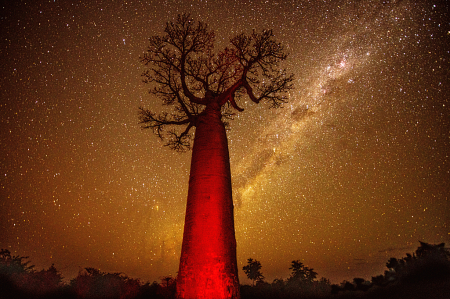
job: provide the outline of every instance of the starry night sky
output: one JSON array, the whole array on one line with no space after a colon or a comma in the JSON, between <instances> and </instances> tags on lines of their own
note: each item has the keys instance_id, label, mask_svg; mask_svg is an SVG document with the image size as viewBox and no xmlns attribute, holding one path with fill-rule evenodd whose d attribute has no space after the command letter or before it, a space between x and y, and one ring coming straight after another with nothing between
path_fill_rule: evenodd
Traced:
<instances>
[{"instance_id":1,"label":"starry night sky","mask_svg":"<svg viewBox=\"0 0 450 299\"><path fill-rule=\"evenodd\" d=\"M266 281L288 277L291 260L299 260L334 283L360 276L367 279L384 272L388 257L401 257L419 247L418 239L429 243L450 243L450 87L450 15L446 1L139 1L37 1L9 1L0 8L1 47L0 216L0 248L8 249L15 255L28 256L38 270L54 265L68 279L74 278L82 267L94 267L106 272L123 272L132 277L152 281L167 275L176 276L181 246L190 162L190 152L180 154L169 149L148 130L141 130L138 120L138 107L142 105L157 111L162 103L150 94L141 77L145 67L140 62L150 36L162 34L165 23L181 13L190 13L194 19L206 22L216 33L216 49L223 49L235 34L273 28L276 39L282 42L290 54L284 67L295 74L295 87L285 108L275 110L249 101L237 103L246 110L235 115L228 132L235 211L238 264L241 283L248 283L242 269L249 257L260 260Z\"/></svg>"}]
</instances>

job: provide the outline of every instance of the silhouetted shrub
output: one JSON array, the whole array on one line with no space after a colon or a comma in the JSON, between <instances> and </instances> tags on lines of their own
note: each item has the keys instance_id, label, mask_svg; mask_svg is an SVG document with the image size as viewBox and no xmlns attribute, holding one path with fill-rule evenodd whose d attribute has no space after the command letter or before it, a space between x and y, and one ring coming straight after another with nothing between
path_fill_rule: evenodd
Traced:
<instances>
[{"instance_id":1,"label":"silhouetted shrub","mask_svg":"<svg viewBox=\"0 0 450 299\"><path fill-rule=\"evenodd\" d=\"M132 279L121 273L106 273L94 268L86 268L80 272L76 278L71 281L71 285L79 298L104 299L130 299L136 297L139 292L140 284L139 280Z\"/></svg>"}]
</instances>

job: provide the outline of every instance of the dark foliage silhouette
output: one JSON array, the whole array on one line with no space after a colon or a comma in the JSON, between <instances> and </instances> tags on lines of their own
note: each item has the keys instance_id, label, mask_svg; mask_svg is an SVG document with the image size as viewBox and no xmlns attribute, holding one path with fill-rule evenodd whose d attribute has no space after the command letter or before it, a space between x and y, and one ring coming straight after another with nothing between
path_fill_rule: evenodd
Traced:
<instances>
[{"instance_id":1,"label":"dark foliage silhouette","mask_svg":"<svg viewBox=\"0 0 450 299\"><path fill-rule=\"evenodd\" d=\"M132 279L121 273L106 273L94 268L85 268L84 270L80 271L77 277L70 282L72 287L79 298L90 298L94 299L107 298L112 298L129 299L134 298L138 295L140 284L139 280Z\"/></svg>"},{"instance_id":2,"label":"dark foliage silhouette","mask_svg":"<svg viewBox=\"0 0 450 299\"><path fill-rule=\"evenodd\" d=\"M420 245L413 254L407 253L405 257L399 259L392 257L386 263L387 270L382 275L374 276L370 282L360 278L355 278L352 283L345 281L338 285L332 285L332 294L345 293L348 298L351 298L351 294L359 291L364 292L368 292L366 298L447 298L450 293L450 257L449 250L445 248L445 243L434 245L419 241Z\"/></svg>"},{"instance_id":3,"label":"dark foliage silhouette","mask_svg":"<svg viewBox=\"0 0 450 299\"><path fill-rule=\"evenodd\" d=\"M0 249L0 274L12 275L17 274L28 273L33 272L34 265L30 265L31 261L25 261L29 258L28 256L24 257L18 256L12 256L10 251L6 249Z\"/></svg>"},{"instance_id":4,"label":"dark foliage silhouette","mask_svg":"<svg viewBox=\"0 0 450 299\"><path fill-rule=\"evenodd\" d=\"M290 277L286 280L280 279L275 279L271 284L266 282L261 279L251 286L241 286L241 294L242 298L320 298L328 296L331 291L330 281L326 278L322 278L318 281L316 278L317 274L312 268L306 267L303 263L298 260L292 262L290 269L291 273ZM261 263L252 259L248 259L248 265L242 268L249 278L258 276L258 272L261 267Z\"/></svg>"},{"instance_id":5,"label":"dark foliage silhouette","mask_svg":"<svg viewBox=\"0 0 450 299\"><path fill-rule=\"evenodd\" d=\"M385 283L398 281L405 282L412 282L422 280L437 280L441 278L450 277L450 254L444 243L434 245L419 241L420 245L412 255L407 252L406 257L400 259L390 258L386 264L386 266L389 270L385 272Z\"/></svg>"},{"instance_id":6,"label":"dark foliage silhouette","mask_svg":"<svg viewBox=\"0 0 450 299\"><path fill-rule=\"evenodd\" d=\"M355 285L355 290L363 291L367 291L371 286L371 282L366 280L362 278L354 278L353 281L354 287Z\"/></svg>"},{"instance_id":7,"label":"dark foliage silhouette","mask_svg":"<svg viewBox=\"0 0 450 299\"><path fill-rule=\"evenodd\" d=\"M62 286L62 277L61 273L57 271L53 264L46 270L36 271L34 269L34 265L30 265L31 261L27 261L28 257L12 256L9 250L3 249L0 252L0 288L4 294L8 294L12 298L17 298L23 296L27 296L42 297L59 292Z\"/></svg>"},{"instance_id":8,"label":"dark foliage silhouette","mask_svg":"<svg viewBox=\"0 0 450 299\"><path fill-rule=\"evenodd\" d=\"M256 281L257 282L263 282L264 278L263 274L260 271L262 267L260 262L251 258L250 257L247 261L248 265L244 266L243 269L248 278L252 280L254 285Z\"/></svg>"},{"instance_id":9,"label":"dark foliage silhouette","mask_svg":"<svg viewBox=\"0 0 450 299\"><path fill-rule=\"evenodd\" d=\"M296 261L292 261L291 267L289 268L291 271L291 275L289 279L288 280L289 283L301 284L308 283L312 283L317 277L317 273L313 269L306 266L301 262L298 260L294 260Z\"/></svg>"},{"instance_id":10,"label":"dark foliage silhouette","mask_svg":"<svg viewBox=\"0 0 450 299\"><path fill-rule=\"evenodd\" d=\"M318 274L298 260L292 262L289 268L291 272L288 279L275 279L272 283L268 283L261 279L257 280L256 284L240 286L241 299L264 299L281 298L285 299L304 298L319 298L342 299L348 298L373 299L393 299L408 298L417 299L422 298L447 299L450 292L450 258L449 251L443 243L436 245L421 242L414 254L407 254L403 259L391 258L385 263L388 269L384 275L373 276L370 282L362 278L354 278L352 282L348 281L331 285L329 280L323 278L316 280ZM108 273L89 267L80 271L78 275L68 283L63 282L60 273L53 264L47 269L37 271L26 256L12 256L9 250L4 249L0 250L0 299L76 299L80 298L91 299L105 298L112 299L118 298L125 299L171 299L176 297L176 280L170 276L161 277L160 283L141 283L139 279L133 279L122 273ZM248 258L248 266L253 265L257 273L262 267L261 262Z\"/></svg>"}]
</instances>

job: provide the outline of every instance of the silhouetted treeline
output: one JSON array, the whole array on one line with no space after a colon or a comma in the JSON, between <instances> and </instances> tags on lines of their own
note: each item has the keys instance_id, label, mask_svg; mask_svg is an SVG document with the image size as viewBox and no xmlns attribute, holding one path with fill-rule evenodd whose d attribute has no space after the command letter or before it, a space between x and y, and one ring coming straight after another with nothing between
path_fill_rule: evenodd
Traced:
<instances>
[{"instance_id":1,"label":"silhouetted treeline","mask_svg":"<svg viewBox=\"0 0 450 299\"><path fill-rule=\"evenodd\" d=\"M449 298L450 290L450 253L443 243L436 245L420 242L418 249L412 254L407 253L405 258L390 258L386 264L387 269L384 274L373 277L370 281L360 278L354 278L352 282L344 281L339 284L331 284L329 280L325 278L317 279L318 273L298 260L292 261L290 268L291 274L286 280L276 279L271 283L266 282L261 270L263 265L258 261L253 259L248 259L248 264L242 268L248 278L254 281L251 285L241 285L241 299L298 298L334 298L338 299L355 298ZM175 298L176 279L169 276L161 278L161 282L143 283L138 279L131 278L122 273L106 273L94 268L86 268L80 271L77 276L68 283L64 283L61 273L52 265L47 269L37 271L26 256L12 256L9 250L1 249L0 254L0 299L20 299L24 298L55 299L61 298L74 299L82 298L91 299L150 299L154 298L161 299Z\"/></svg>"},{"instance_id":2,"label":"silhouetted treeline","mask_svg":"<svg viewBox=\"0 0 450 299\"><path fill-rule=\"evenodd\" d=\"M322 298L330 295L331 290L330 281L324 277L317 281L317 273L313 269L306 266L298 260L292 261L290 269L291 271L290 277L286 280L280 279L276 279L271 283L264 282L264 277L261 271L262 266L260 262L251 258L248 261L248 265L244 266L243 269L249 279L253 280L254 282L252 286L245 285L241 286L241 298L258 298L262 299L269 298Z\"/></svg>"},{"instance_id":3,"label":"silhouetted treeline","mask_svg":"<svg viewBox=\"0 0 450 299\"><path fill-rule=\"evenodd\" d=\"M352 283L344 280L340 285L332 285L332 294L339 298L436 298L450 298L450 253L443 243L436 245L425 243L419 241L420 245L414 254L407 253L402 259L391 258L387 261L386 266L388 268L383 275L372 277L371 281L367 281L361 278L354 278Z\"/></svg>"},{"instance_id":4,"label":"silhouetted treeline","mask_svg":"<svg viewBox=\"0 0 450 299\"><path fill-rule=\"evenodd\" d=\"M0 299L26 299L24 298L55 299L61 298L68 299L76 299L80 298L93 299L153 299L174 298L175 290L175 279L168 277L162 278L161 283L153 282L151 285L149 282L141 283L139 279L130 278L122 273L110 273L102 272L97 269L88 267L79 272L78 275L67 284L62 282L63 278L61 274L53 265L47 270L36 271L29 261L27 261L28 257L12 256L9 250L1 249L0 254Z\"/></svg>"}]
</instances>

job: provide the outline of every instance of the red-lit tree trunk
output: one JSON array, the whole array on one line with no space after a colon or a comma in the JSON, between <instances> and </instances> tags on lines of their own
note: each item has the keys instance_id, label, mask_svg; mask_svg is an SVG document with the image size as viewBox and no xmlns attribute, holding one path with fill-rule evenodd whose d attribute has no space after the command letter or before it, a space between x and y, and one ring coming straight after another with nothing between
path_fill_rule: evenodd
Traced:
<instances>
[{"instance_id":1,"label":"red-lit tree trunk","mask_svg":"<svg viewBox=\"0 0 450 299\"><path fill-rule=\"evenodd\" d=\"M230 167L226 131L221 119L220 106L212 102L199 117L196 123L196 129L192 155L185 223L180 264L177 279L177 298L193 298L197 299L206 298L218 299L225 298L240 298L236 256L236 249Z\"/></svg>"}]
</instances>

